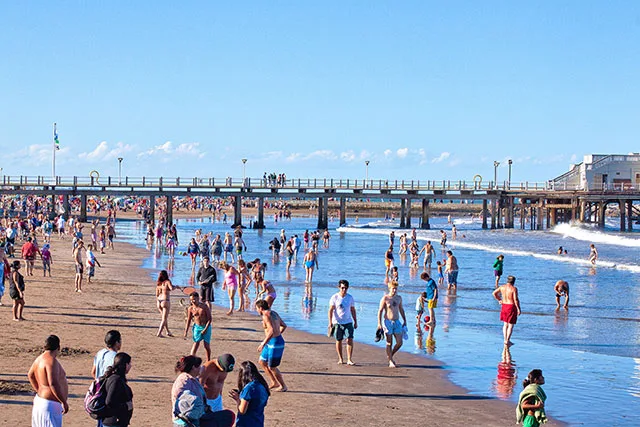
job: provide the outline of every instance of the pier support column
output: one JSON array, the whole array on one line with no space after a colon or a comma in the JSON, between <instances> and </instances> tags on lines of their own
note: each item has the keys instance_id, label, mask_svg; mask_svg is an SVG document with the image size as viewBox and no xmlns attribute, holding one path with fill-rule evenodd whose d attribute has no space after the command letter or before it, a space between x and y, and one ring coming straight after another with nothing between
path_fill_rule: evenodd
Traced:
<instances>
[{"instance_id":1,"label":"pier support column","mask_svg":"<svg viewBox=\"0 0 640 427\"><path fill-rule=\"evenodd\" d=\"M232 226L232 228L239 227L237 226L242 226L242 197L239 195L234 197L234 222Z\"/></svg>"},{"instance_id":2,"label":"pier support column","mask_svg":"<svg viewBox=\"0 0 640 427\"><path fill-rule=\"evenodd\" d=\"M87 220L87 195L85 194L81 194L80 199L81 200L80 209L79 222L86 222Z\"/></svg>"},{"instance_id":3,"label":"pier support column","mask_svg":"<svg viewBox=\"0 0 640 427\"><path fill-rule=\"evenodd\" d=\"M171 196L166 196L166 219L167 225L169 225L173 223L173 197Z\"/></svg>"},{"instance_id":4,"label":"pier support column","mask_svg":"<svg viewBox=\"0 0 640 427\"><path fill-rule=\"evenodd\" d=\"M405 228L406 226L406 201L403 197L403 199L401 199L400 220L400 228Z\"/></svg>"},{"instance_id":5,"label":"pier support column","mask_svg":"<svg viewBox=\"0 0 640 427\"><path fill-rule=\"evenodd\" d=\"M484 199L482 201L482 229L486 229L488 228L487 221L487 214L488 212L487 201L488 200Z\"/></svg>"},{"instance_id":6,"label":"pier support column","mask_svg":"<svg viewBox=\"0 0 640 427\"><path fill-rule=\"evenodd\" d=\"M523 231L525 229L526 219L526 206L523 200L521 198L520 200L520 223L521 221L520 227Z\"/></svg>"},{"instance_id":7,"label":"pier support column","mask_svg":"<svg viewBox=\"0 0 640 427\"><path fill-rule=\"evenodd\" d=\"M327 210L328 200L322 197L318 197L318 217L317 230L328 229L328 219Z\"/></svg>"},{"instance_id":8,"label":"pier support column","mask_svg":"<svg viewBox=\"0 0 640 427\"><path fill-rule=\"evenodd\" d=\"M71 209L69 201L69 196L68 194L64 194L63 197L62 207L67 218L68 220L71 216Z\"/></svg>"},{"instance_id":9,"label":"pier support column","mask_svg":"<svg viewBox=\"0 0 640 427\"><path fill-rule=\"evenodd\" d=\"M538 230L542 230L544 226L543 221L543 199L539 199L537 207L536 220L536 229Z\"/></svg>"},{"instance_id":10,"label":"pier support column","mask_svg":"<svg viewBox=\"0 0 640 427\"><path fill-rule=\"evenodd\" d=\"M497 210L497 203L498 203L497 199L495 200L491 200L491 229L496 229L497 221L496 222Z\"/></svg>"},{"instance_id":11,"label":"pier support column","mask_svg":"<svg viewBox=\"0 0 640 427\"><path fill-rule=\"evenodd\" d=\"M598 216L598 227L603 228L605 227L606 211L607 204L604 202L600 202L598 208L599 213Z\"/></svg>"},{"instance_id":12,"label":"pier support column","mask_svg":"<svg viewBox=\"0 0 640 427\"><path fill-rule=\"evenodd\" d=\"M149 219L153 225L154 221L155 223L155 205L156 207L155 199L157 199L153 195L149 197Z\"/></svg>"},{"instance_id":13,"label":"pier support column","mask_svg":"<svg viewBox=\"0 0 640 427\"><path fill-rule=\"evenodd\" d=\"M549 216L548 227L546 228L550 228L555 226L557 222L557 210L556 208L553 208L549 209Z\"/></svg>"},{"instance_id":14,"label":"pier support column","mask_svg":"<svg viewBox=\"0 0 640 427\"><path fill-rule=\"evenodd\" d=\"M406 220L405 224L406 228L411 228L411 215L412 199L408 198L406 202Z\"/></svg>"},{"instance_id":15,"label":"pier support column","mask_svg":"<svg viewBox=\"0 0 640 427\"><path fill-rule=\"evenodd\" d=\"M626 231L626 214L625 205L626 205L625 201L621 200L618 201L619 206L620 226L620 231Z\"/></svg>"},{"instance_id":16,"label":"pier support column","mask_svg":"<svg viewBox=\"0 0 640 427\"><path fill-rule=\"evenodd\" d=\"M628 199L626 208L627 210L627 223L628 221L627 227L627 229L630 233L633 229L633 218L632 220L633 212L633 200L629 200Z\"/></svg>"},{"instance_id":17,"label":"pier support column","mask_svg":"<svg viewBox=\"0 0 640 427\"><path fill-rule=\"evenodd\" d=\"M265 228L264 221L264 197L259 197L258 200L258 210L257 208L258 216L257 221L254 225L254 228L260 229L264 229Z\"/></svg>"},{"instance_id":18,"label":"pier support column","mask_svg":"<svg viewBox=\"0 0 640 427\"><path fill-rule=\"evenodd\" d=\"M340 201L340 206L339 210L340 212L340 216L339 225L342 226L346 225L346 198L341 196Z\"/></svg>"},{"instance_id":19,"label":"pier support column","mask_svg":"<svg viewBox=\"0 0 640 427\"><path fill-rule=\"evenodd\" d=\"M423 199L422 202L422 219L421 228L424 229L430 229L429 216L429 200L427 199Z\"/></svg>"}]
</instances>

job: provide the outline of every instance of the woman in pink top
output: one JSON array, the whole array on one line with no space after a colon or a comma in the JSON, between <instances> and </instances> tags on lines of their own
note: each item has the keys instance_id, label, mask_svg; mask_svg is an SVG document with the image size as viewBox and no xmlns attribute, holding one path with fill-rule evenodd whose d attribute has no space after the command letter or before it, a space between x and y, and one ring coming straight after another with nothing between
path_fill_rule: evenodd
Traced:
<instances>
[{"instance_id":1,"label":"woman in pink top","mask_svg":"<svg viewBox=\"0 0 640 427\"><path fill-rule=\"evenodd\" d=\"M233 314L235 306L235 297L236 291L238 287L238 282L239 274L235 267L229 264L224 261L220 262L220 268L225 271L225 277L222 285L222 289L227 291L229 296L230 304L230 310L225 314L229 315Z\"/></svg>"}]
</instances>

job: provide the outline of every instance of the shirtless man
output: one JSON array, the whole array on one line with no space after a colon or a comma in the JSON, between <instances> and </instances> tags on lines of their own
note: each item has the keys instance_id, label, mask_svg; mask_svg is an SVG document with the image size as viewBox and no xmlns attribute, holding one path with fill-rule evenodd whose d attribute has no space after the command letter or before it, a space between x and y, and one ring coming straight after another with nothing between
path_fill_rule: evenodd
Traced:
<instances>
[{"instance_id":1,"label":"shirtless man","mask_svg":"<svg viewBox=\"0 0 640 427\"><path fill-rule=\"evenodd\" d=\"M222 399L222 390L228 373L233 371L235 364L235 358L230 354L222 354L217 359L206 362L203 367L200 377L200 381L205 390L208 404L211 408L212 413L224 410Z\"/></svg>"},{"instance_id":2,"label":"shirtless man","mask_svg":"<svg viewBox=\"0 0 640 427\"><path fill-rule=\"evenodd\" d=\"M433 255L435 255L435 250L432 245L431 241L427 241L427 242L420 251L419 256L421 256L423 252L425 253L424 258L424 268L427 269L431 269L433 259Z\"/></svg>"},{"instance_id":3,"label":"shirtless man","mask_svg":"<svg viewBox=\"0 0 640 427\"><path fill-rule=\"evenodd\" d=\"M556 298L557 308L560 308L560 298L565 295L565 303L563 307L568 310L569 296L569 286L567 281L560 280L555 283L554 289L556 293Z\"/></svg>"},{"instance_id":4,"label":"shirtless man","mask_svg":"<svg viewBox=\"0 0 640 427\"><path fill-rule=\"evenodd\" d=\"M73 257L75 265L75 272L76 270L75 279L75 292L82 292L81 288L82 284L84 268L83 266L82 253L81 251L84 250L84 244L82 240L77 241L77 245L73 251Z\"/></svg>"},{"instance_id":5,"label":"shirtless man","mask_svg":"<svg viewBox=\"0 0 640 427\"><path fill-rule=\"evenodd\" d=\"M394 368L397 366L393 358L395 354L401 347L403 343L403 328L406 328L406 318L402 303L402 298L397 293L398 283L394 281L388 285L388 294L384 295L381 300L377 316L378 324L378 329L382 328L384 330L387 343L386 350L389 366ZM392 347L394 336L396 340L396 345ZM401 315L403 322L398 321ZM383 321L383 312L384 314L384 324Z\"/></svg>"},{"instance_id":6,"label":"shirtless man","mask_svg":"<svg viewBox=\"0 0 640 427\"><path fill-rule=\"evenodd\" d=\"M34 399L31 427L62 427L62 414L69 412L69 407L67 402L68 394L68 385L65 371L57 359L60 348L60 340L56 335L51 335L45 340L44 351L33 363L28 373L29 381L37 394Z\"/></svg>"},{"instance_id":7,"label":"shirtless man","mask_svg":"<svg viewBox=\"0 0 640 427\"><path fill-rule=\"evenodd\" d=\"M504 345L509 346L514 345L510 340L513 330L513 328L517 321L517 317L521 314L520 304L518 296L518 291L515 285L516 278L510 275L507 279L507 283L498 287L498 288L493 291L493 296L501 305L501 309L500 320L503 321L503 327Z\"/></svg>"},{"instance_id":8,"label":"shirtless man","mask_svg":"<svg viewBox=\"0 0 640 427\"><path fill-rule=\"evenodd\" d=\"M199 300L199 296L197 292L190 293L190 304L187 310L187 317L184 335L186 339L192 319L194 321L192 338L194 342L191 351L190 355L196 355L200 342L204 341L204 346L206 353L207 361L209 361L211 357L210 340L211 342L211 329L212 317L211 312L207 305Z\"/></svg>"},{"instance_id":9,"label":"shirtless man","mask_svg":"<svg viewBox=\"0 0 640 427\"><path fill-rule=\"evenodd\" d=\"M286 324L277 313L269 308L267 301L259 299L256 303L257 312L261 315L263 326L265 333L265 338L258 347L260 354L259 363L267 373L271 381L270 390L285 392L288 390L281 373L278 368L280 364L284 350L285 344L282 334L287 328Z\"/></svg>"},{"instance_id":10,"label":"shirtless man","mask_svg":"<svg viewBox=\"0 0 640 427\"><path fill-rule=\"evenodd\" d=\"M453 255L452 251L448 250L447 253L447 258L446 262L445 273L447 273L448 289L457 289L457 282L458 272L459 268L457 262L457 258Z\"/></svg>"}]
</instances>

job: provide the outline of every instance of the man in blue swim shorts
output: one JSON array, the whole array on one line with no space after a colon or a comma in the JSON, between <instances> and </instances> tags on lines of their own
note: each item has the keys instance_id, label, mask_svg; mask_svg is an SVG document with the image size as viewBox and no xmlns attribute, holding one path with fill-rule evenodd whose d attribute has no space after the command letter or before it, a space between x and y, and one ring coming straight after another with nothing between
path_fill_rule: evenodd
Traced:
<instances>
[{"instance_id":1,"label":"man in blue swim shorts","mask_svg":"<svg viewBox=\"0 0 640 427\"><path fill-rule=\"evenodd\" d=\"M193 328L193 340L194 342L191 351L191 355L196 355L200 342L204 342L204 347L206 352L207 360L209 362L211 355L210 343L211 339L212 317L211 312L207 305L200 301L197 291L190 294L190 304L187 310L187 317L184 335L186 339L192 319L194 321Z\"/></svg>"},{"instance_id":2,"label":"man in blue swim shorts","mask_svg":"<svg viewBox=\"0 0 640 427\"><path fill-rule=\"evenodd\" d=\"M403 342L403 335L406 330L406 318L402 303L402 298L397 294L398 282L393 281L389 283L388 287L389 293L383 296L381 300L377 317L378 321L378 329L383 328L387 342L386 350L389 366L394 368L397 366L393 358L402 346ZM396 343L393 347L393 339L396 338ZM402 318L402 324L399 319L400 315Z\"/></svg>"},{"instance_id":3,"label":"man in blue swim shorts","mask_svg":"<svg viewBox=\"0 0 640 427\"><path fill-rule=\"evenodd\" d=\"M260 354L259 362L271 380L270 389L276 391L287 392L287 387L285 384L281 373L278 368L280 364L284 350L285 342L281 334L286 330L287 326L285 322L281 319L277 312L270 310L269 305L266 300L259 300L256 303L257 312L261 315L265 334L265 338L259 346L258 350Z\"/></svg>"},{"instance_id":4,"label":"man in blue swim shorts","mask_svg":"<svg viewBox=\"0 0 640 427\"><path fill-rule=\"evenodd\" d=\"M457 261L457 259L450 250L446 253L447 255L445 273L447 273L448 289L457 289L457 282L459 267Z\"/></svg>"}]
</instances>

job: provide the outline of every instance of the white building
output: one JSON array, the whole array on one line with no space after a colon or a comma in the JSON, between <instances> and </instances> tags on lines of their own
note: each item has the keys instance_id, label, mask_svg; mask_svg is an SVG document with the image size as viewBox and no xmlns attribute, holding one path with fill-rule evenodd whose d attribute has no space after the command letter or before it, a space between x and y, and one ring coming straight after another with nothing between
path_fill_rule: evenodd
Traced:
<instances>
[{"instance_id":1,"label":"white building","mask_svg":"<svg viewBox=\"0 0 640 427\"><path fill-rule=\"evenodd\" d=\"M585 155L583 162L572 165L568 172L555 178L551 182L554 189L559 190L640 190L640 153L631 153L627 155L601 155L597 154Z\"/></svg>"}]
</instances>

